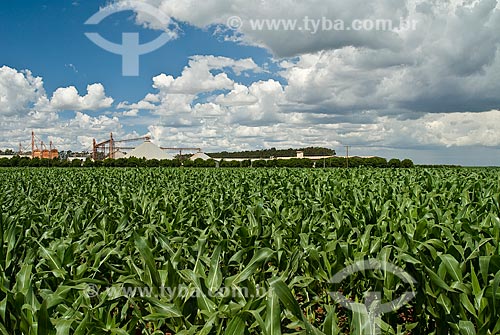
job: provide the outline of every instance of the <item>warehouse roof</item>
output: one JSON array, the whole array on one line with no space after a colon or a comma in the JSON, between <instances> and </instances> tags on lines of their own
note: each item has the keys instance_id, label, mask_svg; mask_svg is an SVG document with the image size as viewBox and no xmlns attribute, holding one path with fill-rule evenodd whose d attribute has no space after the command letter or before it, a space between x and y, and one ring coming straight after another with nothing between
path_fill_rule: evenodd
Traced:
<instances>
[{"instance_id":1,"label":"warehouse roof","mask_svg":"<svg viewBox=\"0 0 500 335\"><path fill-rule=\"evenodd\" d=\"M202 152L199 152L190 157L190 159L193 161L200 158L204 160L208 160L212 159L211 157L206 154Z\"/></svg>"}]
</instances>

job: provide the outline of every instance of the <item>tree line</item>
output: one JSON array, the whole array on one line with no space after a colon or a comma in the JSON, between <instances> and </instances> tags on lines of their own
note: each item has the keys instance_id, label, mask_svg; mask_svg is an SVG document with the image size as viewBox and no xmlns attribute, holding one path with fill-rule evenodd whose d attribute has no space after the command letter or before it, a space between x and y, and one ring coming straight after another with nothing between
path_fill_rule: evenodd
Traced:
<instances>
[{"instance_id":1,"label":"tree line","mask_svg":"<svg viewBox=\"0 0 500 335\"><path fill-rule=\"evenodd\" d=\"M411 168L415 164L409 159L400 160L398 159L392 159L388 161L384 158L378 157L366 158L352 157L347 160L345 157L334 157L314 161L306 158L301 159L297 158L287 159L261 160L252 160L231 161L222 159L219 163L213 159L209 160L197 159L193 161L176 159L172 160L149 160L132 157L130 158L108 159L101 161L93 161L89 158L85 159L75 159L71 161L59 159L41 159L15 156L11 158L0 158L0 167L184 167L213 168L217 167L224 168L245 168L249 167L260 168L337 168L352 167L395 168Z\"/></svg>"},{"instance_id":2,"label":"tree line","mask_svg":"<svg viewBox=\"0 0 500 335\"><path fill-rule=\"evenodd\" d=\"M335 150L319 147L307 147L309 148L293 149L279 149L273 148L269 149L248 151L236 152L227 152L225 151L217 153L209 153L208 156L215 158L222 158L243 159L247 158L254 159L268 159L272 157L276 158L285 157L296 157L298 151L303 152L305 157L310 156L335 156L336 153Z\"/></svg>"}]
</instances>

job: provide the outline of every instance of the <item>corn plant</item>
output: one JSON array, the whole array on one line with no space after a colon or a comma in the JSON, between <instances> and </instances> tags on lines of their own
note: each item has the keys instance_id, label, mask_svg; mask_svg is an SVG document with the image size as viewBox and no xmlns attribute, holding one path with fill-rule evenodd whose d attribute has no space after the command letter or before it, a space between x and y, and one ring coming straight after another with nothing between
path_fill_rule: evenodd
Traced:
<instances>
[{"instance_id":1,"label":"corn plant","mask_svg":"<svg viewBox=\"0 0 500 335\"><path fill-rule=\"evenodd\" d=\"M500 334L500 171L495 169L422 169L400 170L353 169L349 170L229 169L46 169L14 168L0 170L0 334L363 334L359 315L339 305L330 293L340 292L354 301L363 301L367 292L382 291L384 300L392 300L409 288L396 276L380 270L359 272L341 283L330 283L333 276L357 261L372 258L396 265L416 279L415 298L403 307L382 317L381 331L388 334Z\"/></svg>"}]
</instances>

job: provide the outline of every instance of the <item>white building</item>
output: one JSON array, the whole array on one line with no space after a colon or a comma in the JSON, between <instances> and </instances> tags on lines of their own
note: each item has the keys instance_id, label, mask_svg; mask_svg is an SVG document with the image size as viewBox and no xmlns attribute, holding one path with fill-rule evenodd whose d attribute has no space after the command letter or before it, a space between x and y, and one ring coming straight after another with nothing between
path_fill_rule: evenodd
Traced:
<instances>
[{"instance_id":1,"label":"white building","mask_svg":"<svg viewBox=\"0 0 500 335\"><path fill-rule=\"evenodd\" d=\"M195 161L193 160L200 159L201 159L205 161L207 160L211 160L212 158L206 154L202 152L199 152L190 157L190 160Z\"/></svg>"}]
</instances>

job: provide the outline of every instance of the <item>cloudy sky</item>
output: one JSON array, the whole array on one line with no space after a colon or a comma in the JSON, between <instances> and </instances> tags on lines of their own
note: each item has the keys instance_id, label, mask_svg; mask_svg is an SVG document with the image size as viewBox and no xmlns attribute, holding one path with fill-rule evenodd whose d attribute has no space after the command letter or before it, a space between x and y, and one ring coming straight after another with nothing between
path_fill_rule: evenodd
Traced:
<instances>
[{"instance_id":1,"label":"cloudy sky","mask_svg":"<svg viewBox=\"0 0 500 335\"><path fill-rule=\"evenodd\" d=\"M60 150L90 150L92 139L105 140L112 131L118 139L150 134L158 145L173 146L201 147L207 152L314 146L330 147L343 155L345 145L350 145L352 154L414 159L418 163L445 163L469 165L500 165L500 4L495 0L349 0L203 0L84 1L80 0L8 0L3 2L0 11L0 149L17 149L20 143L29 150L31 129L44 141L52 140ZM138 76L123 76L122 56L105 50L91 41L84 33L94 33L114 44L121 44L125 35L137 32L142 45L159 39L167 43L139 57ZM98 24L84 24L98 11L104 14ZM390 22L392 26L380 26L380 22Z\"/></svg>"}]
</instances>

